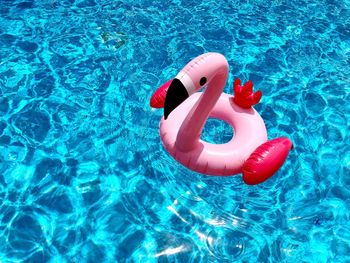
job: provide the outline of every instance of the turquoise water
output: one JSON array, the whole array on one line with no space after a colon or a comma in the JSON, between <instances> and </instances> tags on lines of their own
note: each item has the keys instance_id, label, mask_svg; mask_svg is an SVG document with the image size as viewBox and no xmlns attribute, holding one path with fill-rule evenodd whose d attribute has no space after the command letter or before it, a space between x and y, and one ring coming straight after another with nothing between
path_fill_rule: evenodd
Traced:
<instances>
[{"instance_id":1,"label":"turquoise water","mask_svg":"<svg viewBox=\"0 0 350 263\"><path fill-rule=\"evenodd\" d=\"M350 6L349 0L265 1L217 1L85 0L1 0L0 10L0 262L267 262L350 262L350 137L349 133L350 99ZM149 97L158 86L175 75L191 58L209 51L220 52L226 56L230 65L230 77L224 92L232 92L233 79L238 76L243 80L251 79L264 94L261 102L256 108L265 120L270 139L282 136L291 138L295 146L284 166L274 177L261 185L253 187L244 185L240 175L227 178L207 177L190 171L177 164L162 147L157 126L163 112L149 109ZM211 120L205 128L203 137L214 142L226 142L232 134L225 124Z\"/></svg>"}]
</instances>

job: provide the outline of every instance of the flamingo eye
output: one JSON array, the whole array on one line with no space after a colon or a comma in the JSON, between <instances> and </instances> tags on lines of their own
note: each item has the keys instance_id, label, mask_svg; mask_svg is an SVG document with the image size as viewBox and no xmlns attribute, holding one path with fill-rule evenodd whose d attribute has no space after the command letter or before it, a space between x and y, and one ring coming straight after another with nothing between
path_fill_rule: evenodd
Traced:
<instances>
[{"instance_id":1,"label":"flamingo eye","mask_svg":"<svg viewBox=\"0 0 350 263\"><path fill-rule=\"evenodd\" d=\"M200 80L200 85L202 86L207 82L207 78L206 77L202 77Z\"/></svg>"}]
</instances>

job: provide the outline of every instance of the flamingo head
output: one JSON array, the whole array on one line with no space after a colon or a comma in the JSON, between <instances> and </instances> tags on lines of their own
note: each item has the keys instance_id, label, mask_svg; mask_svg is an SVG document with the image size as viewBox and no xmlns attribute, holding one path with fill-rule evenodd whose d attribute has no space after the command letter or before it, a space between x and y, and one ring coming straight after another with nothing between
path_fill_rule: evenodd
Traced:
<instances>
[{"instance_id":1,"label":"flamingo head","mask_svg":"<svg viewBox=\"0 0 350 263\"><path fill-rule=\"evenodd\" d=\"M164 104L164 119L167 119L170 113L191 95L200 90L210 83L210 82L215 75L221 68L225 69L225 73L228 68L228 64L224 56L220 54L216 53L206 53L197 57L187 64L176 76L172 81L167 91Z\"/></svg>"}]
</instances>

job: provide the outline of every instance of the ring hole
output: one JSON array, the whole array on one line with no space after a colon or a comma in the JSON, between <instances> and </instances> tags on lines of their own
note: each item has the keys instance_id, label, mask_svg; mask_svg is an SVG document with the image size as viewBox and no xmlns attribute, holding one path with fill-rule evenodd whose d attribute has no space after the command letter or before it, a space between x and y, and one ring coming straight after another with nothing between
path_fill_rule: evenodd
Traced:
<instances>
[{"instance_id":1,"label":"ring hole","mask_svg":"<svg viewBox=\"0 0 350 263\"><path fill-rule=\"evenodd\" d=\"M228 142L233 138L234 134L233 128L227 123L225 121L213 118L208 118L207 122L205 124L202 134L201 139L209 143L218 144L223 144Z\"/></svg>"}]
</instances>

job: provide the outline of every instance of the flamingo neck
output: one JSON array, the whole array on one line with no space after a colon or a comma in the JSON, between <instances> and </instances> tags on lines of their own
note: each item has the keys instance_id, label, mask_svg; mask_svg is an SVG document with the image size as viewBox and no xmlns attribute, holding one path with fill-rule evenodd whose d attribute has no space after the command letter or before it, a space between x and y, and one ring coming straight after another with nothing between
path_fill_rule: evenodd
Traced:
<instances>
[{"instance_id":1,"label":"flamingo neck","mask_svg":"<svg viewBox=\"0 0 350 263\"><path fill-rule=\"evenodd\" d=\"M228 75L228 67L227 62L221 66L217 67L212 78L207 87L198 100L194 105L186 117L181 126L178 133L176 141L176 146L182 151L187 152L193 150L199 142L200 137L202 133L203 128L212 110L219 98L225 86Z\"/></svg>"}]
</instances>

